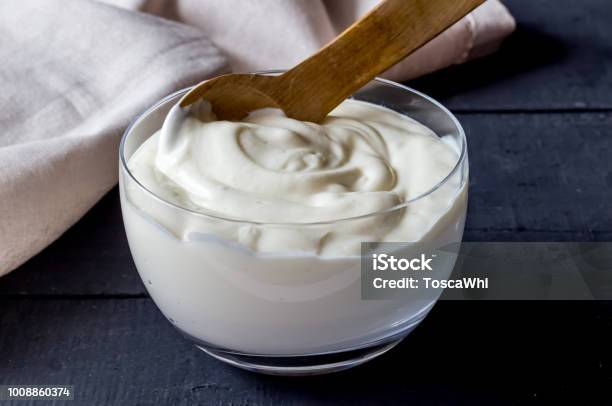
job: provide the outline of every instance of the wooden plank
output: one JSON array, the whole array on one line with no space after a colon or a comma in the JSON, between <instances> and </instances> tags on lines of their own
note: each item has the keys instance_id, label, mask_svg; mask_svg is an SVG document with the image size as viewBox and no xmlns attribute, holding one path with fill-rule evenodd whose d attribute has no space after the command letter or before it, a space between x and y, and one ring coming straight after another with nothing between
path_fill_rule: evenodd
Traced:
<instances>
[{"instance_id":1,"label":"wooden plank","mask_svg":"<svg viewBox=\"0 0 612 406\"><path fill-rule=\"evenodd\" d=\"M585 232L612 232L612 210L610 206L612 179L612 113L592 114L529 114L459 115L468 136L470 167L470 204L468 216L468 230L508 230L546 232L550 231Z\"/></svg>"},{"instance_id":2,"label":"wooden plank","mask_svg":"<svg viewBox=\"0 0 612 406\"><path fill-rule=\"evenodd\" d=\"M463 114L460 118L468 133L471 171L470 203L465 238L470 241L612 241L612 211L610 207L612 179L612 113L592 114L497 114ZM132 262L122 224L117 193L115 189L77 224L49 248L13 273L0 279L0 295L112 295L145 296L145 291Z\"/></svg>"},{"instance_id":3,"label":"wooden plank","mask_svg":"<svg viewBox=\"0 0 612 406\"><path fill-rule=\"evenodd\" d=\"M612 340L612 309L610 304L591 302L489 302L486 306L473 302L440 302L421 326L399 346L378 360L346 372L322 377L291 379L256 375L229 367L203 354L178 334L148 299L102 300L0 300L0 384L71 384L75 386L76 405L143 404L170 404L175 405L208 404L269 405L336 404L341 401L347 404L514 404L523 402L580 399L579 404L592 404L597 398L610 400L609 383L612 378L612 358L609 344ZM24 405L37 403L19 402Z\"/></svg>"},{"instance_id":4,"label":"wooden plank","mask_svg":"<svg viewBox=\"0 0 612 406\"><path fill-rule=\"evenodd\" d=\"M541 0L537 1L507 0L503 1L516 17L518 23L517 30L494 55L451 68L409 83L413 86L439 99L453 110L507 110L578 109L612 109L612 10L609 0Z\"/></svg>"}]
</instances>

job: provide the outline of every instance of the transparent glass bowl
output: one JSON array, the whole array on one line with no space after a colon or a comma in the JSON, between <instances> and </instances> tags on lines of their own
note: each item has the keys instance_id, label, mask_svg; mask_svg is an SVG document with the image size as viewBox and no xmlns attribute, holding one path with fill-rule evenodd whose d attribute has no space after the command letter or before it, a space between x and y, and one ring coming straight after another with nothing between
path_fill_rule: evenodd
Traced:
<instances>
[{"instance_id":1,"label":"transparent glass bowl","mask_svg":"<svg viewBox=\"0 0 612 406\"><path fill-rule=\"evenodd\" d=\"M393 224L406 210L414 210L451 188L458 196L441 224L435 224L427 235L428 241L443 244L462 241L467 202L468 166L465 134L455 117L439 103L425 95L402 85L377 78L355 94L354 98L385 106L413 118L432 129L437 135L449 137L456 143L458 154L457 164L444 180L422 195L389 210L358 217L327 222L290 224L249 222L209 215L180 207L153 194L130 173L127 163L139 146L160 128L168 111L188 89L184 89L165 98L136 118L123 136L120 151L120 191L123 216L131 251L139 273L151 297L168 320L203 351L227 363L250 370L269 374L302 375L331 372L361 364L387 351L409 334L427 314L437 300L419 298L408 294L400 300L361 300L360 257L325 257L295 253L288 247L273 253L256 253L222 236L243 232L290 233L306 240L319 238L330 230L363 230L363 236L353 232L354 241L368 241L368 230Z\"/></svg>"}]
</instances>

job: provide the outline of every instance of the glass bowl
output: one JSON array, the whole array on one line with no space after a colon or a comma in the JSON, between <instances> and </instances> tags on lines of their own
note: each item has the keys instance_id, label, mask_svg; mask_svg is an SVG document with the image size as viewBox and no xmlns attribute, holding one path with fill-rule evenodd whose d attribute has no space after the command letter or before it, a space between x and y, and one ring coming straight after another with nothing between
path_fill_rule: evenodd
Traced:
<instances>
[{"instance_id":1,"label":"glass bowl","mask_svg":"<svg viewBox=\"0 0 612 406\"><path fill-rule=\"evenodd\" d=\"M140 145L160 128L168 111L190 89L185 89L168 96L136 118L124 134L120 148L120 195L124 223L132 255L139 273L151 297L167 319L199 348L214 357L235 366L262 373L288 375L305 375L332 372L361 364L391 349L417 326L436 302L437 297L419 298L408 294L397 300L363 300L361 296L360 256L326 257L295 252L288 246L273 252L254 252L224 236L242 233L273 233L314 241L332 230L351 229L349 245L368 241L368 231L391 224L408 211L417 211L441 193L456 192L456 198L449 206L443 223L431 218L432 225L426 237L427 241L442 245L462 240L467 205L468 165L465 133L456 118L444 107L429 97L405 86L382 79L375 79L355 94L353 98L384 106L413 118L456 145L458 158L455 166L445 178L425 193L390 209L357 217L317 223L262 223L220 217L180 207L153 194L135 178L128 168L127 162ZM446 271L450 275L452 264Z\"/></svg>"}]
</instances>

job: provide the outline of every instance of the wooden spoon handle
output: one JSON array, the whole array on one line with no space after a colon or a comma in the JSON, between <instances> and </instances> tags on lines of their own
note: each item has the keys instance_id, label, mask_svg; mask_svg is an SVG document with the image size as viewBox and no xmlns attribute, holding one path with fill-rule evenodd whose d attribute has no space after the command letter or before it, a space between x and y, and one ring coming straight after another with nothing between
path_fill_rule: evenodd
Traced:
<instances>
[{"instance_id":1,"label":"wooden spoon handle","mask_svg":"<svg viewBox=\"0 0 612 406\"><path fill-rule=\"evenodd\" d=\"M305 121L319 122L340 103L371 80L425 44L481 4L485 0L385 0L369 13L346 30L332 42L315 54L284 74L279 79L285 91L277 95L281 100L285 112L288 116Z\"/></svg>"}]
</instances>

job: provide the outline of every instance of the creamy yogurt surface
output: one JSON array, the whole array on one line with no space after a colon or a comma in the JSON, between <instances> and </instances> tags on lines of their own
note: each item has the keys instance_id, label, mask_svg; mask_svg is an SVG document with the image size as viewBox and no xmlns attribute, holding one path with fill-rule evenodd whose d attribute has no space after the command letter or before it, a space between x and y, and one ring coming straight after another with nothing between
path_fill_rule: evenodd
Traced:
<instances>
[{"instance_id":1,"label":"creamy yogurt surface","mask_svg":"<svg viewBox=\"0 0 612 406\"><path fill-rule=\"evenodd\" d=\"M356 100L346 100L320 124L299 121L286 117L279 110L267 109L256 111L240 122L217 121L207 102L201 102L184 109L175 106L170 112L161 130L148 139L130 158L128 166L133 175L150 191L179 206L219 217L266 223L305 223L334 221L384 211L423 194L439 183L453 170L459 158L459 147L449 139L439 137L428 128L414 120L384 107ZM333 254L356 254L359 241L420 241L451 208L460 188L458 184L445 184L434 198L424 199L399 210L386 222L377 217L350 225L324 227L308 239L295 233L254 231L243 225L223 237L243 244L255 251L283 251L286 247L299 251ZM189 225L169 225L177 235L185 236L189 231Z\"/></svg>"}]
</instances>

